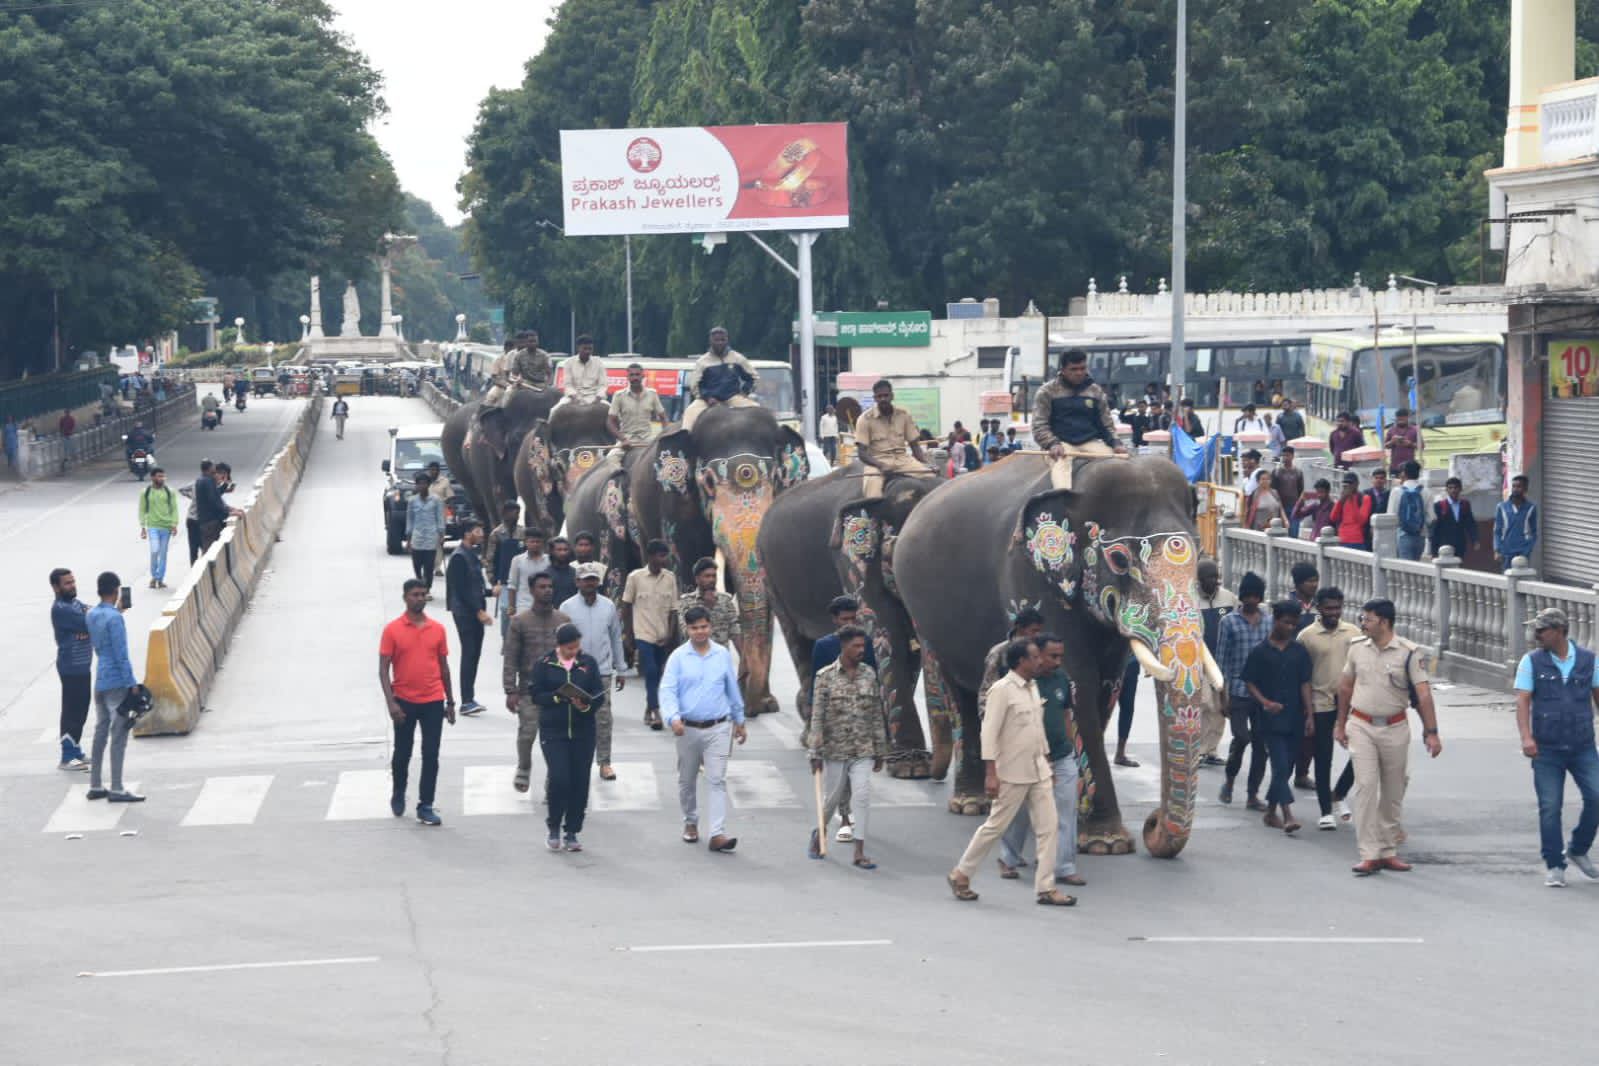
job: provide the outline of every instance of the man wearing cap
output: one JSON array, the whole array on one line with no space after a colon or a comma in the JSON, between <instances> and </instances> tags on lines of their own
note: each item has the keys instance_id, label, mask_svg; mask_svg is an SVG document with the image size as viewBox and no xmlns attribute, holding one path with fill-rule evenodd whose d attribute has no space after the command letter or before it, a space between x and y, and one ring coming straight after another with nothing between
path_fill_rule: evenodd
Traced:
<instances>
[{"instance_id":1,"label":"man wearing cap","mask_svg":"<svg viewBox=\"0 0 1599 1066\"><path fill-rule=\"evenodd\" d=\"M604 691L611 691L613 675L615 691L623 690L624 680L620 675L624 659L620 616L613 602L598 591L604 576L604 566L596 561L576 565L578 593L560 604L559 611L571 619L582 633L582 650L596 660ZM611 746L613 726L613 713L608 698L596 707L596 759L602 780L615 780L616 776L611 764Z\"/></svg>"},{"instance_id":2,"label":"man wearing cap","mask_svg":"<svg viewBox=\"0 0 1599 1066\"><path fill-rule=\"evenodd\" d=\"M1536 650L1520 658L1514 684L1517 695L1517 719L1523 754L1531 759L1538 806L1542 856L1547 870L1545 885L1564 888L1567 859L1589 879L1599 878L1599 869L1587 855L1599 830L1599 754L1595 741L1594 706L1599 700L1594 653L1570 640L1567 615L1557 607L1540 610L1533 621ZM1569 773L1582 798L1582 810L1568 845L1562 841L1562 818L1565 778Z\"/></svg>"},{"instance_id":3,"label":"man wearing cap","mask_svg":"<svg viewBox=\"0 0 1599 1066\"><path fill-rule=\"evenodd\" d=\"M1423 652L1394 632L1395 610L1392 601L1380 598L1367 601L1362 608L1361 629L1365 637L1351 643L1340 682L1335 740L1349 750L1355 773L1355 824L1360 860L1351 870L1360 878L1385 870L1405 872L1413 868L1396 855L1408 775L1408 753L1411 737L1407 710L1414 704L1422 720L1424 745L1435 759L1443 750Z\"/></svg>"}]
</instances>

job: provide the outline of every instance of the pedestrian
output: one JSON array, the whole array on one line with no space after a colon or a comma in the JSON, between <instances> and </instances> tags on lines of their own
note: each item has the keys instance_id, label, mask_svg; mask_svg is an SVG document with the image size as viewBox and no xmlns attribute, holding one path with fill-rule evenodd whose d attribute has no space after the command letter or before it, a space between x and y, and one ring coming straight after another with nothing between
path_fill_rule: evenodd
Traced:
<instances>
[{"instance_id":1,"label":"pedestrian","mask_svg":"<svg viewBox=\"0 0 1599 1066\"><path fill-rule=\"evenodd\" d=\"M482 647L485 625L493 620L486 610L486 589L478 551L483 539L482 523L470 520L463 531L460 543L449 559L446 569L446 606L453 619L461 649L460 684L462 699L461 714L473 716L486 708L475 699L475 682Z\"/></svg>"},{"instance_id":2,"label":"pedestrian","mask_svg":"<svg viewBox=\"0 0 1599 1066\"><path fill-rule=\"evenodd\" d=\"M663 728L659 690L663 671L674 642L674 607L679 595L676 576L668 567L670 548L664 541L652 540L646 545L646 566L629 573L620 603L625 643L630 659L636 654L639 671L643 676L646 690L645 724L657 732Z\"/></svg>"},{"instance_id":3,"label":"pedestrian","mask_svg":"<svg viewBox=\"0 0 1599 1066\"><path fill-rule=\"evenodd\" d=\"M1298 601L1290 599L1273 604L1271 631L1249 654L1242 676L1250 695L1263 712L1258 721L1265 734L1271 769L1271 778L1266 797L1267 808L1262 822L1269 828L1279 828L1292 835L1301 828L1290 809L1295 796L1291 784L1296 758L1313 722L1308 716L1313 703L1311 684L1313 669L1308 651L1296 641L1302 611Z\"/></svg>"},{"instance_id":4,"label":"pedestrian","mask_svg":"<svg viewBox=\"0 0 1599 1066\"><path fill-rule=\"evenodd\" d=\"M1420 561L1425 544L1426 524L1426 506L1423 496L1420 464L1413 459L1406 462L1402 468L1403 480L1396 502L1390 495L1390 504L1397 513L1397 549L1400 560Z\"/></svg>"},{"instance_id":5,"label":"pedestrian","mask_svg":"<svg viewBox=\"0 0 1599 1066\"><path fill-rule=\"evenodd\" d=\"M1595 654L1570 640L1567 614L1558 608L1545 608L1533 620L1536 650L1522 656L1518 664L1514 685L1517 695L1517 720L1523 753L1531 760L1538 810L1542 857L1547 870L1545 885L1563 888L1568 859L1589 879L1599 878L1599 870L1588 855L1599 827L1599 753L1595 742L1594 710L1599 701L1599 679L1595 675ZM1562 824L1565 778L1569 773L1582 799L1582 810L1568 845L1563 839Z\"/></svg>"},{"instance_id":6,"label":"pedestrian","mask_svg":"<svg viewBox=\"0 0 1599 1066\"><path fill-rule=\"evenodd\" d=\"M684 821L682 840L691 844L698 842L698 776L703 767L708 792L709 850L720 853L731 853L739 842L726 834L726 775L733 739L742 745L747 739L743 701L728 650L712 641L709 611L697 606L685 614L689 640L670 654L660 684L661 706L665 721L677 739L677 763L680 805Z\"/></svg>"},{"instance_id":7,"label":"pedestrian","mask_svg":"<svg viewBox=\"0 0 1599 1066\"><path fill-rule=\"evenodd\" d=\"M573 563L573 551L570 541L561 535L549 540L549 562L547 570L554 583L556 602L561 602L577 594L577 575Z\"/></svg>"},{"instance_id":8,"label":"pedestrian","mask_svg":"<svg viewBox=\"0 0 1599 1066\"><path fill-rule=\"evenodd\" d=\"M1262 456L1258 450L1252 448L1246 450L1239 456L1240 468L1238 488L1244 498L1243 502L1246 509L1242 515L1247 518L1260 478L1263 472L1260 468Z\"/></svg>"},{"instance_id":9,"label":"pedestrian","mask_svg":"<svg viewBox=\"0 0 1599 1066\"><path fill-rule=\"evenodd\" d=\"M1370 511L1365 528L1364 537L1364 548L1369 551L1373 546L1373 529L1372 516L1388 513L1392 491L1389 485L1387 471L1380 467L1371 472L1371 487L1361 494L1370 501Z\"/></svg>"},{"instance_id":10,"label":"pedestrian","mask_svg":"<svg viewBox=\"0 0 1599 1066\"><path fill-rule=\"evenodd\" d=\"M170 542L177 529L179 497L167 484L164 468L156 467L150 473L150 482L140 493L138 512L141 539L148 540L150 559L150 589L164 589L167 558Z\"/></svg>"},{"instance_id":11,"label":"pedestrian","mask_svg":"<svg viewBox=\"0 0 1599 1066\"><path fill-rule=\"evenodd\" d=\"M1181 403L1181 414L1179 423L1182 429L1194 440L1199 440L1205 436L1205 429L1202 421L1196 413L1193 399L1184 398Z\"/></svg>"},{"instance_id":12,"label":"pedestrian","mask_svg":"<svg viewBox=\"0 0 1599 1066\"><path fill-rule=\"evenodd\" d=\"M554 608L554 588L549 573L541 571L529 578L529 604L512 619L502 647L502 679L508 710L518 717L518 731L516 739L517 768L513 783L517 792L527 792L529 785L533 744L537 740L540 721L540 708L525 699L540 660L554 650L557 644L556 631L571 621L570 616Z\"/></svg>"},{"instance_id":13,"label":"pedestrian","mask_svg":"<svg viewBox=\"0 0 1599 1066\"><path fill-rule=\"evenodd\" d=\"M1127 755L1126 747L1134 719L1136 703L1136 693L1141 671L1138 661L1130 655L1125 665L1117 697L1118 707L1117 746L1113 763L1119 767L1138 768L1141 764Z\"/></svg>"},{"instance_id":14,"label":"pedestrian","mask_svg":"<svg viewBox=\"0 0 1599 1066\"><path fill-rule=\"evenodd\" d=\"M981 745L985 768L985 792L993 801L988 818L975 832L955 869L947 875L947 882L958 901L976 901L979 895L971 889L971 880L989 851L1000 839L1020 809L1025 806L1031 818L1037 858L1034 880L1035 901L1042 905L1073 906L1077 899L1057 891L1055 873L1058 822L1053 797L1053 769L1048 757L1049 745L1043 722L1043 709L1035 679L1044 672L1044 660L1035 638L1014 639L1005 650L1006 674L990 689L982 718Z\"/></svg>"},{"instance_id":15,"label":"pedestrian","mask_svg":"<svg viewBox=\"0 0 1599 1066\"><path fill-rule=\"evenodd\" d=\"M573 566L580 569L583 564L598 562L597 553L597 541L593 533L586 531L580 531L571 538L573 553ZM581 573L578 580L581 581Z\"/></svg>"},{"instance_id":16,"label":"pedestrian","mask_svg":"<svg viewBox=\"0 0 1599 1066\"><path fill-rule=\"evenodd\" d=\"M403 584L404 613L386 624L380 638L379 679L393 731L391 814L400 818L405 812L408 771L417 727L422 733L421 767L416 818L422 825L435 826L443 824L434 806L443 724L456 722L456 707L449 676L447 636L443 626L424 612L429 597L427 582L414 577Z\"/></svg>"},{"instance_id":17,"label":"pedestrian","mask_svg":"<svg viewBox=\"0 0 1599 1066\"><path fill-rule=\"evenodd\" d=\"M977 702L980 716L986 706L990 687L1008 672L1005 657L1010 644L1019 639L1034 639L1043 633L1044 619L1041 611L1033 607L1023 607L1014 614L1005 639L991 647L985 656L983 677L980 683Z\"/></svg>"},{"instance_id":18,"label":"pedestrian","mask_svg":"<svg viewBox=\"0 0 1599 1066\"><path fill-rule=\"evenodd\" d=\"M1283 396L1280 400L1280 412L1275 423L1288 447L1294 441L1306 435L1304 416L1296 410L1295 402L1291 397Z\"/></svg>"},{"instance_id":19,"label":"pedestrian","mask_svg":"<svg viewBox=\"0 0 1599 1066\"><path fill-rule=\"evenodd\" d=\"M1531 483L1526 475L1517 475L1511 479L1511 495L1499 504L1495 511L1493 538L1495 561L1506 571L1511 569L1515 558L1522 557L1531 560L1537 543L1539 532L1539 516L1537 506L1527 495Z\"/></svg>"},{"instance_id":20,"label":"pedestrian","mask_svg":"<svg viewBox=\"0 0 1599 1066\"><path fill-rule=\"evenodd\" d=\"M1043 709L1043 724L1048 746L1047 756L1053 771L1052 789L1057 819L1055 870L1056 882L1078 887L1087 883L1076 871L1077 823L1080 772L1077 747L1077 732L1071 696L1071 682L1063 667L1065 649L1063 641L1051 633L1036 638L1043 660L1042 671L1036 682ZM1026 866L1022 854L1026 841L1031 832L1031 818L1026 806L1020 809L1001 839L1000 876L1004 879L1019 879L1019 868Z\"/></svg>"},{"instance_id":21,"label":"pedestrian","mask_svg":"<svg viewBox=\"0 0 1599 1066\"><path fill-rule=\"evenodd\" d=\"M18 423L13 415L7 414L5 418L3 429L3 444L9 470L15 471L18 469L20 446Z\"/></svg>"},{"instance_id":22,"label":"pedestrian","mask_svg":"<svg viewBox=\"0 0 1599 1066\"><path fill-rule=\"evenodd\" d=\"M50 614L56 647L56 668L61 687L61 700L59 720L61 757L57 768L66 771L88 771L88 757L81 747L81 740L92 696L92 671L93 647L87 621L88 609L78 598L74 574L67 568L55 568L49 574L54 597Z\"/></svg>"},{"instance_id":23,"label":"pedestrian","mask_svg":"<svg viewBox=\"0 0 1599 1066\"><path fill-rule=\"evenodd\" d=\"M612 600L600 593L605 567L597 562L590 561L577 564L578 594L561 603L558 609L570 618L580 631L584 650L595 659L605 691L611 691L614 677L614 690L620 692L625 687L622 673L625 663L620 615ZM595 709L596 745L595 756L601 779L609 781L617 778L612 765L613 708L611 698L606 698Z\"/></svg>"},{"instance_id":24,"label":"pedestrian","mask_svg":"<svg viewBox=\"0 0 1599 1066\"><path fill-rule=\"evenodd\" d=\"M202 474L195 482L193 492L196 519L200 533L200 554L206 553L217 540L228 517L242 515L242 511L228 506L223 498L224 485L228 484L228 471L223 464L211 464L209 469L202 462Z\"/></svg>"},{"instance_id":25,"label":"pedestrian","mask_svg":"<svg viewBox=\"0 0 1599 1066\"><path fill-rule=\"evenodd\" d=\"M1255 479L1255 488L1249 498L1246 515L1247 528L1262 532L1269 530L1274 521L1281 521L1286 525L1288 514L1275 488L1274 481L1264 470L1259 470Z\"/></svg>"},{"instance_id":26,"label":"pedestrian","mask_svg":"<svg viewBox=\"0 0 1599 1066\"><path fill-rule=\"evenodd\" d=\"M537 717L541 753L546 764L547 850L552 851L581 852L580 834L583 828L590 783L589 768L595 758L597 709L608 702L607 687L594 656L583 650L582 633L575 624L563 623L554 634L555 647L540 657L533 667L527 698ZM547 573L534 578L543 588L550 585ZM525 614L513 623L513 632L524 619Z\"/></svg>"},{"instance_id":27,"label":"pedestrian","mask_svg":"<svg viewBox=\"0 0 1599 1066\"><path fill-rule=\"evenodd\" d=\"M1388 467L1400 471L1410 462L1415 460L1419 442L1419 429L1410 422L1411 412L1408 408L1400 408L1395 413L1395 422L1387 430L1384 436L1384 447L1389 451Z\"/></svg>"},{"instance_id":28,"label":"pedestrian","mask_svg":"<svg viewBox=\"0 0 1599 1066\"><path fill-rule=\"evenodd\" d=\"M882 771L888 751L885 710L875 670L863 661L868 642L864 629L851 625L839 631L840 652L838 660L824 668L816 679L807 742L811 771L824 774L823 790L827 798L820 818L821 826L811 831L808 856L820 860L820 833L848 796L853 818L853 866L863 870L876 870L876 863L865 855L870 803L871 774Z\"/></svg>"},{"instance_id":29,"label":"pedestrian","mask_svg":"<svg viewBox=\"0 0 1599 1066\"><path fill-rule=\"evenodd\" d=\"M349 405L345 397L339 396L335 400L332 406L332 416L336 429L336 439L344 440L345 428L349 413Z\"/></svg>"},{"instance_id":30,"label":"pedestrian","mask_svg":"<svg viewBox=\"0 0 1599 1066\"><path fill-rule=\"evenodd\" d=\"M530 526L522 532L523 553L511 560L511 565L506 575L506 613L500 628L500 636L505 637L505 627L518 612L527 610L528 598L527 591L534 574L545 574L550 568L550 557L544 553L544 531Z\"/></svg>"},{"instance_id":31,"label":"pedestrian","mask_svg":"<svg viewBox=\"0 0 1599 1066\"><path fill-rule=\"evenodd\" d=\"M1351 411L1342 411L1336 417L1336 425L1329 437L1329 452L1335 467L1347 469L1351 466L1351 460L1345 458L1344 452L1364 447L1365 443L1364 434Z\"/></svg>"},{"instance_id":32,"label":"pedestrian","mask_svg":"<svg viewBox=\"0 0 1599 1066\"><path fill-rule=\"evenodd\" d=\"M413 567L413 576L427 585L429 599L434 576L436 555L443 538L444 522L443 505L429 493L429 479L426 473L418 472L414 479L414 489L407 502L405 536Z\"/></svg>"},{"instance_id":33,"label":"pedestrian","mask_svg":"<svg viewBox=\"0 0 1599 1066\"><path fill-rule=\"evenodd\" d=\"M510 583L510 567L516 555L522 550L524 535L519 525L520 507L515 501L508 501L502 505L500 522L488 536L488 545L483 556L486 585L491 589L496 602L496 612L499 618L500 632L503 640L512 611L509 606L514 588Z\"/></svg>"},{"instance_id":34,"label":"pedestrian","mask_svg":"<svg viewBox=\"0 0 1599 1066\"><path fill-rule=\"evenodd\" d=\"M1434 503L1431 551L1436 557L1445 545L1452 548L1456 557L1463 559L1469 550L1479 544L1480 536L1470 502L1462 496L1463 484L1460 478L1452 476L1445 481L1445 497Z\"/></svg>"},{"instance_id":35,"label":"pedestrian","mask_svg":"<svg viewBox=\"0 0 1599 1066\"><path fill-rule=\"evenodd\" d=\"M62 469L65 470L67 465L75 455L76 449L74 436L77 426L77 422L70 409L66 409L58 421L58 431L63 443Z\"/></svg>"},{"instance_id":36,"label":"pedestrian","mask_svg":"<svg viewBox=\"0 0 1599 1066\"><path fill-rule=\"evenodd\" d=\"M438 461L434 461L427 464L425 471L429 479L429 495L438 502L443 514L448 514L451 499L456 495L454 488ZM434 566L436 576L443 576L443 568L447 557L445 549L446 529L445 519L441 516L438 544Z\"/></svg>"},{"instance_id":37,"label":"pedestrian","mask_svg":"<svg viewBox=\"0 0 1599 1066\"><path fill-rule=\"evenodd\" d=\"M812 712L814 679L824 669L838 660L841 653L841 640L839 634L845 627L858 625L859 601L847 595L834 598L828 606L834 630L816 641L812 648L810 682L802 686L800 697L802 719L808 723ZM837 841L846 843L853 840L853 830L849 786L846 780L837 810L840 818L840 826L835 837ZM872 640L868 636L862 661L876 672L878 668Z\"/></svg>"},{"instance_id":38,"label":"pedestrian","mask_svg":"<svg viewBox=\"0 0 1599 1066\"><path fill-rule=\"evenodd\" d=\"M86 620L94 653L98 658L95 685L96 724L91 746L90 784L87 799L105 799L114 803L142 803L146 798L124 788L124 765L127 742L134 720L119 711L136 682L129 652L127 635L120 598L121 583L117 574L107 571L98 575L96 586L99 603L88 614ZM108 742L110 750L110 789L104 787L103 766Z\"/></svg>"},{"instance_id":39,"label":"pedestrian","mask_svg":"<svg viewBox=\"0 0 1599 1066\"><path fill-rule=\"evenodd\" d=\"M1296 451L1292 445L1284 445L1280 453L1278 467L1270 474L1270 482L1281 503L1282 517L1287 521L1304 492L1304 476L1302 470L1295 465ZM1290 534L1294 535L1296 531L1290 527Z\"/></svg>"},{"instance_id":40,"label":"pedestrian","mask_svg":"<svg viewBox=\"0 0 1599 1066\"><path fill-rule=\"evenodd\" d=\"M1312 711L1315 784L1320 811L1319 830L1336 831L1339 822L1349 822L1353 815L1345 800L1354 783L1353 765L1348 759L1336 785L1331 784L1331 766L1334 753L1334 734L1337 716L1337 691L1350 646L1362 636L1359 628L1343 619L1344 593L1334 585L1317 589L1315 602L1316 622L1300 630L1298 639L1310 655L1312 666Z\"/></svg>"},{"instance_id":41,"label":"pedestrian","mask_svg":"<svg viewBox=\"0 0 1599 1066\"><path fill-rule=\"evenodd\" d=\"M1335 528L1340 547L1366 549L1366 533L1372 511L1372 500L1358 491L1359 476L1348 472L1343 478L1342 494L1331 510L1330 521Z\"/></svg>"},{"instance_id":42,"label":"pedestrian","mask_svg":"<svg viewBox=\"0 0 1599 1066\"><path fill-rule=\"evenodd\" d=\"M1247 778L1247 810L1266 811L1258 796L1260 785L1264 778L1268 760L1264 734L1259 726L1260 709L1242 676L1250 653L1267 635L1272 623L1260 606L1265 596L1264 579L1248 571L1241 580L1237 594L1238 607L1220 621L1218 662L1228 686L1229 714L1232 736L1225 771L1225 781L1218 796L1221 803L1230 804L1233 800L1235 780L1241 770L1245 751L1251 753Z\"/></svg>"},{"instance_id":43,"label":"pedestrian","mask_svg":"<svg viewBox=\"0 0 1599 1066\"><path fill-rule=\"evenodd\" d=\"M695 606L703 606L710 614L712 625L712 639L734 653L736 666L736 642L741 636L738 602L731 594L717 588L718 568L714 559L707 557L697 560L692 569L695 586L694 590L679 596L676 607L679 632L686 632L685 613Z\"/></svg>"},{"instance_id":44,"label":"pedestrian","mask_svg":"<svg viewBox=\"0 0 1599 1066\"><path fill-rule=\"evenodd\" d=\"M1302 560L1290 567L1290 579L1293 585L1293 599L1300 605L1299 627L1301 631L1312 624L1315 618L1315 598L1319 585L1319 572L1314 564ZM1311 790L1315 788L1315 782L1309 776L1315 755L1315 742L1313 736L1307 729L1297 754L1293 787L1297 789ZM1307 724L1312 721L1307 707Z\"/></svg>"},{"instance_id":45,"label":"pedestrian","mask_svg":"<svg viewBox=\"0 0 1599 1066\"><path fill-rule=\"evenodd\" d=\"M1268 434L1268 428L1264 419L1257 414L1257 406L1251 402L1243 407L1240 415L1235 418L1233 429L1233 434Z\"/></svg>"},{"instance_id":46,"label":"pedestrian","mask_svg":"<svg viewBox=\"0 0 1599 1066\"><path fill-rule=\"evenodd\" d=\"M1404 873L1412 868L1397 856L1404 797L1408 781L1409 707L1416 706L1423 724L1423 741L1431 757L1436 758L1442 750L1424 654L1394 632L1395 610L1392 601L1380 598L1367 601L1362 608L1361 628L1365 638L1352 642L1340 683L1335 740L1350 751L1357 787L1354 816L1360 860L1352 869L1357 876L1368 876L1386 869Z\"/></svg>"},{"instance_id":47,"label":"pedestrian","mask_svg":"<svg viewBox=\"0 0 1599 1066\"><path fill-rule=\"evenodd\" d=\"M1296 537L1303 540L1314 541L1318 539L1322 529L1329 525L1334 502L1331 498L1331 484L1326 478L1316 480L1311 488L1301 496L1291 515L1290 526Z\"/></svg>"},{"instance_id":48,"label":"pedestrian","mask_svg":"<svg viewBox=\"0 0 1599 1066\"><path fill-rule=\"evenodd\" d=\"M1203 639L1213 658L1219 655L1220 621L1238 607L1237 597L1221 585L1219 567L1213 559L1200 560L1196 568L1198 600L1203 626ZM1218 746L1226 727L1227 711L1216 701L1207 701L1202 717L1202 727L1199 747L1203 766L1225 766L1225 760L1217 755Z\"/></svg>"},{"instance_id":49,"label":"pedestrian","mask_svg":"<svg viewBox=\"0 0 1599 1066\"><path fill-rule=\"evenodd\" d=\"M835 407L829 403L818 420L818 437L822 451L830 464L836 464L839 435L839 424Z\"/></svg>"},{"instance_id":50,"label":"pedestrian","mask_svg":"<svg viewBox=\"0 0 1599 1066\"><path fill-rule=\"evenodd\" d=\"M203 536L198 518L198 505L195 498L195 491L196 485L187 485L179 487L179 493L189 501L185 515L185 524L190 566L192 567L200 554ZM208 478L213 468L212 460L204 459L201 464L200 471L201 478Z\"/></svg>"}]
</instances>

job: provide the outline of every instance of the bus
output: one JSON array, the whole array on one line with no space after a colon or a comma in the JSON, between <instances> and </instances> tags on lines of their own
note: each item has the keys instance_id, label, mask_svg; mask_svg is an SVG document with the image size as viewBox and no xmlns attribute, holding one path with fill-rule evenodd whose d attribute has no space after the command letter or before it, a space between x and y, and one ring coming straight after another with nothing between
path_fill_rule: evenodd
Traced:
<instances>
[{"instance_id":1,"label":"bus","mask_svg":"<svg viewBox=\"0 0 1599 1066\"><path fill-rule=\"evenodd\" d=\"M1410 407L1414 391L1417 422L1422 430L1422 463L1429 468L1447 468L1451 455L1498 452L1506 436L1506 367L1503 335L1488 333L1440 333L1387 328L1376 334L1331 333L1313 335L1306 387L1307 433L1326 438L1340 412L1352 412L1376 444L1379 418L1386 424L1399 407Z\"/></svg>"},{"instance_id":2,"label":"bus","mask_svg":"<svg viewBox=\"0 0 1599 1066\"><path fill-rule=\"evenodd\" d=\"M670 422L680 422L687 405L685 383L697 356L682 358L643 357L622 353L605 357L607 372L607 396L627 388L627 367L635 362L644 368L646 386L657 391ZM754 399L774 414L780 423L796 428L800 420L792 367L787 361L751 359L751 363L759 376L754 389ZM556 368L555 388L564 388L564 362Z\"/></svg>"}]
</instances>

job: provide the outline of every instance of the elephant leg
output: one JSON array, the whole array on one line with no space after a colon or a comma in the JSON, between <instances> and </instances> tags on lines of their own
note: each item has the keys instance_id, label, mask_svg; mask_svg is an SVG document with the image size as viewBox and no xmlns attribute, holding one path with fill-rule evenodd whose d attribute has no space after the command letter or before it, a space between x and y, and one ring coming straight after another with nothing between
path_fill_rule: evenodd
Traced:
<instances>
[{"instance_id":1,"label":"elephant leg","mask_svg":"<svg viewBox=\"0 0 1599 1066\"><path fill-rule=\"evenodd\" d=\"M932 736L932 754L930 777L941 782L948 773L954 751L956 728L956 709L953 684L947 676L936 654L924 644L923 649L924 677L929 725Z\"/></svg>"},{"instance_id":2,"label":"elephant leg","mask_svg":"<svg viewBox=\"0 0 1599 1066\"><path fill-rule=\"evenodd\" d=\"M1129 854L1135 850L1134 838L1123 822L1105 742L1106 731L1119 697L1122 673L1122 654L1119 650L1113 657L1115 663L1099 662L1097 671L1084 671L1084 684L1073 686L1085 699L1086 707L1074 697L1081 746L1083 814L1079 821L1079 850L1085 853L1098 855Z\"/></svg>"},{"instance_id":3,"label":"elephant leg","mask_svg":"<svg viewBox=\"0 0 1599 1066\"><path fill-rule=\"evenodd\" d=\"M969 816L981 816L989 813L991 802L986 793L985 783L986 775L981 748L981 727L976 692L956 684L951 686L958 712L954 749L956 772L953 793L949 802L949 812Z\"/></svg>"},{"instance_id":4,"label":"elephant leg","mask_svg":"<svg viewBox=\"0 0 1599 1066\"><path fill-rule=\"evenodd\" d=\"M888 770L893 777L908 779L925 779L931 775L933 756L928 747L914 695L920 673L920 655L911 638L909 623L902 610L897 611L890 607L879 616L873 642L878 663L882 699L888 715L888 727L891 749Z\"/></svg>"},{"instance_id":5,"label":"elephant leg","mask_svg":"<svg viewBox=\"0 0 1599 1066\"><path fill-rule=\"evenodd\" d=\"M774 597L772 601L772 610L776 623L782 633L799 681L799 687L796 697L796 708L803 722L809 724L813 676L811 667L813 650L815 642L804 636L796 619ZM740 677L741 686L744 679Z\"/></svg>"}]
</instances>

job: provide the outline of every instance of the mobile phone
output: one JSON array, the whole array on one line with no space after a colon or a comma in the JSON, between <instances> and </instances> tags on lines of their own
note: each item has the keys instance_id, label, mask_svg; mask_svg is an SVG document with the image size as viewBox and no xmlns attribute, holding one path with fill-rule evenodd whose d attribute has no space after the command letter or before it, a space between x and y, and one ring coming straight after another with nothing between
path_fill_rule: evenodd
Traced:
<instances>
[{"instance_id":1,"label":"mobile phone","mask_svg":"<svg viewBox=\"0 0 1599 1066\"><path fill-rule=\"evenodd\" d=\"M131 587L125 586L120 587L119 606L124 610L132 608L132 591Z\"/></svg>"}]
</instances>

